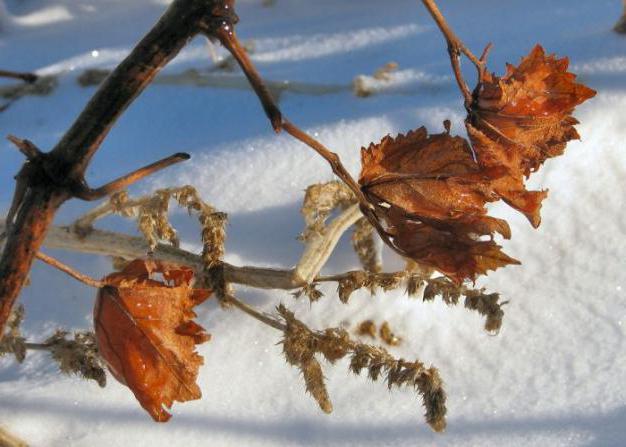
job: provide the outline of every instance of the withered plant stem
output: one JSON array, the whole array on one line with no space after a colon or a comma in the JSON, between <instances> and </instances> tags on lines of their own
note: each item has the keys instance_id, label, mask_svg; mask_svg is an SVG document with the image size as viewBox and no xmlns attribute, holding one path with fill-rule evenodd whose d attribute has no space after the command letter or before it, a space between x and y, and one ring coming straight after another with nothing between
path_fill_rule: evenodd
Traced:
<instances>
[{"instance_id":1,"label":"withered plant stem","mask_svg":"<svg viewBox=\"0 0 626 447\"><path fill-rule=\"evenodd\" d=\"M334 173L347 185L357 198L360 204L367 206L368 203L358 184L343 165L338 155L327 148L315 139L307 134L291 122L283 120L283 129L291 135L313 149L329 163Z\"/></svg>"},{"instance_id":2,"label":"withered plant stem","mask_svg":"<svg viewBox=\"0 0 626 447\"><path fill-rule=\"evenodd\" d=\"M84 234L75 231L73 227L62 227L52 226L43 244L47 247L53 249L59 249L92 254L118 257L129 260L144 256L149 248L144 238L132 236L120 233L93 229ZM292 290L303 287L312 282L335 282L349 277L351 272L336 275L326 276L315 275L309 282L295 274L296 269L281 269L247 266L237 266L223 263L225 282L263 289ZM204 264L201 256L170 245L158 244L152 255L157 259L190 266L198 272L203 272ZM5 228L5 224L0 219L0 235ZM309 267L307 271L319 270L324 265L320 265L315 268ZM351 209L347 209L345 213L351 213ZM336 235L332 234L332 239L336 240ZM325 241L321 245L328 245ZM0 246L2 241L0 237Z\"/></svg>"},{"instance_id":3,"label":"withered plant stem","mask_svg":"<svg viewBox=\"0 0 626 447\"><path fill-rule=\"evenodd\" d=\"M8 71L4 70L0 70L0 77L16 79L21 80L28 83L32 83L37 82L38 76L32 73L18 72Z\"/></svg>"},{"instance_id":4,"label":"withered plant stem","mask_svg":"<svg viewBox=\"0 0 626 447\"><path fill-rule=\"evenodd\" d=\"M422 2L429 12L446 39L451 63L455 78L465 100L466 108L472 103L472 94L462 74L460 62L460 54L464 54L476 67L480 78L485 62L478 58L471 52L454 32L447 22L439 9L435 0L422 0Z\"/></svg>"},{"instance_id":5,"label":"withered plant stem","mask_svg":"<svg viewBox=\"0 0 626 447\"><path fill-rule=\"evenodd\" d=\"M56 259L41 252L36 253L37 258L43 262L67 274L77 280L89 286L96 288L100 288L106 285L102 282L89 276L79 272Z\"/></svg>"},{"instance_id":6,"label":"withered plant stem","mask_svg":"<svg viewBox=\"0 0 626 447\"><path fill-rule=\"evenodd\" d=\"M269 315L262 313L252 306L238 299L232 295L227 295L225 302L231 304L238 309L248 315L267 325L276 329L284 332L286 329L286 325L282 323L278 320Z\"/></svg>"},{"instance_id":7,"label":"withered plant stem","mask_svg":"<svg viewBox=\"0 0 626 447\"><path fill-rule=\"evenodd\" d=\"M294 280L307 284L314 282L320 271L327 261L334 250L340 238L345 232L350 227L363 217L357 204L351 206L334 219L326 227L322 235L314 235L308 240L303 253L294 270Z\"/></svg>"}]
</instances>

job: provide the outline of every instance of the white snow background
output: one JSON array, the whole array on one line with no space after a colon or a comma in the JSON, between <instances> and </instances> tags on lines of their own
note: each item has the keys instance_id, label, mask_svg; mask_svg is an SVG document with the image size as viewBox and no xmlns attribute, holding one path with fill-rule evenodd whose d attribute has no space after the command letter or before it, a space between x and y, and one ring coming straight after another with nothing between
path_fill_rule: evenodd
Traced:
<instances>
[{"instance_id":1,"label":"white snow background","mask_svg":"<svg viewBox=\"0 0 626 447\"><path fill-rule=\"evenodd\" d=\"M622 8L620 0L441 0L441 8L456 31L476 53L489 41L495 43L489 67L500 74L506 62L517 63L538 41L550 52L569 56L579 79L598 91L598 96L576 110L582 142L571 142L564 156L548 162L532 180L533 187L550 189L539 230L533 230L522 216L499 206L493 211L511 222L514 238L504 244L506 252L524 263L492 273L480 283L509 300L502 331L495 337L484 332L482 318L461 308L411 300L400 291L378 294L356 293L348 306L338 302L333 284L321 288L327 296L314 305L295 301L287 291L238 290L239 296L269 312L281 300L313 327L320 328L370 319L388 321L405 342L392 353L439 367L448 391L448 430L436 435L424 424L419 400L409 391L387 391L385 385L348 374L346 361L324 367L335 409L332 415L323 415L305 390L299 372L285 363L277 343L281 334L240 313L220 310L213 301L201 307L199 319L214 338L198 350L206 358L199 379L204 399L174 406L170 423L154 424L127 389L110 378L104 391L94 383L60 375L46 353L31 353L21 367L8 357L0 361L0 423L35 446L479 446L626 446L626 219L626 154L626 38L610 32ZM369 74L390 60L399 63L396 89L364 99L354 96L349 89L321 96L286 93L280 98L283 113L341 155L349 169L357 176L359 148L384 136L425 125L437 133L445 117L453 120L453 133L463 134L461 97L452 79L443 39L420 3L414 0L278 0L274 7L263 7L260 0L238 0L240 38L256 42L253 58L265 79L347 85L359 74ZM181 150L191 152L193 160L166 171L134 188L134 193L191 182L206 199L230 215L226 260L238 264L292 267L303 248L296 238L303 225L298 209L307 184L333 179L329 167L309 149L286 135L274 135L252 91L154 84L132 105L107 138L88 171L88 181L96 186L139 166ZM95 91L77 86L76 76L87 67L113 68L164 11L165 0L6 0L7 11L0 11L0 68L62 74L59 88L49 97L24 97L0 116L0 133L28 138L44 149L52 148ZM57 328L90 329L94 291L37 262L21 300L28 310L24 328L29 339L42 340ZM8 142L0 140L0 208L6 212L22 157ZM206 69L211 66L205 41L197 39L164 72L176 74L187 68ZM111 269L108 259L54 250L53 254L90 275L103 276ZM324 272L341 272L357 268L358 261L344 240ZM174 216L186 248L200 249L196 222L180 211ZM63 208L56 222L69 223L87 206L74 201ZM132 224L113 217L100 225L133 232ZM400 265L395 254L383 252L389 270ZM468 79L474 79L473 67L463 64Z\"/></svg>"}]
</instances>

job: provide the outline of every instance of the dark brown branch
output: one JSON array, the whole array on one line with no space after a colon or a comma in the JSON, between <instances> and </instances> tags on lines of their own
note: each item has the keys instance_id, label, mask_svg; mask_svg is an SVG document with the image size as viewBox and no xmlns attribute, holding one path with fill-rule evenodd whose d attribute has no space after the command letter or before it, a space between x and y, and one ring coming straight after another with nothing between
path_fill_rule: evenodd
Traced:
<instances>
[{"instance_id":1,"label":"dark brown branch","mask_svg":"<svg viewBox=\"0 0 626 447\"><path fill-rule=\"evenodd\" d=\"M87 187L82 188L75 192L76 197L88 201L92 201L101 199L126 188L132 184L158 171L166 168L174 164L190 159L190 155L186 153L178 153L160 160L130 173L96 189L92 189Z\"/></svg>"},{"instance_id":2,"label":"dark brown branch","mask_svg":"<svg viewBox=\"0 0 626 447\"><path fill-rule=\"evenodd\" d=\"M454 74L458 85L464 97L466 108L472 103L472 94L467 84L462 75L460 63L460 54L464 54L476 66L480 79L484 69L484 63L472 53L456 35L450 27L436 4L435 0L422 0L422 2L429 12L443 34L447 42L450 59Z\"/></svg>"},{"instance_id":3,"label":"dark brown branch","mask_svg":"<svg viewBox=\"0 0 626 447\"><path fill-rule=\"evenodd\" d=\"M7 139L16 146L25 157L29 160L33 160L42 155L42 153L37 146L30 141L25 139L21 139L16 137L12 135L8 135Z\"/></svg>"},{"instance_id":4,"label":"dark brown branch","mask_svg":"<svg viewBox=\"0 0 626 447\"><path fill-rule=\"evenodd\" d=\"M21 80L28 83L32 83L37 82L38 76L32 73L16 72L0 70L0 77L10 78L15 79Z\"/></svg>"},{"instance_id":5,"label":"dark brown branch","mask_svg":"<svg viewBox=\"0 0 626 447\"><path fill-rule=\"evenodd\" d=\"M617 33L622 34L626 34L626 0L624 0L623 3L623 12L621 17L617 23L614 26L613 30Z\"/></svg>"},{"instance_id":6,"label":"dark brown branch","mask_svg":"<svg viewBox=\"0 0 626 447\"><path fill-rule=\"evenodd\" d=\"M240 66L260 100L266 114L269 119L274 130L278 133L281 129L282 121L282 115L276 104L274 99L258 72L250 60L245 49L242 46L237 38L233 26L224 26L217 29L216 36L225 48L229 50Z\"/></svg>"},{"instance_id":7,"label":"dark brown branch","mask_svg":"<svg viewBox=\"0 0 626 447\"><path fill-rule=\"evenodd\" d=\"M51 266L67 274L77 280L89 286L96 288L102 288L105 284L103 282L81 273L68 266L64 264L60 261L41 252L38 252L36 256L38 259Z\"/></svg>"},{"instance_id":8,"label":"dark brown branch","mask_svg":"<svg viewBox=\"0 0 626 447\"><path fill-rule=\"evenodd\" d=\"M84 184L84 175L91 160L115 122L165 65L178 54L191 38L201 32L209 34L226 25L232 26L237 20L233 10L234 0L175 0L158 22L139 43L125 60L113 71L57 145L48 153L43 154L27 162L21 172L22 186L18 185L12 207L14 211L9 224L14 223L7 230L7 240L0 261L0 334L4 334L5 326L15 302L26 280L32 264L59 207L66 201L74 197L76 186Z\"/></svg>"},{"instance_id":9,"label":"dark brown branch","mask_svg":"<svg viewBox=\"0 0 626 447\"><path fill-rule=\"evenodd\" d=\"M15 176L16 182L16 186L12 202L6 217L7 226L7 230L5 234L7 233L14 221L15 216L21 205L24 197L28 189L27 181L22 174L23 170Z\"/></svg>"}]
</instances>

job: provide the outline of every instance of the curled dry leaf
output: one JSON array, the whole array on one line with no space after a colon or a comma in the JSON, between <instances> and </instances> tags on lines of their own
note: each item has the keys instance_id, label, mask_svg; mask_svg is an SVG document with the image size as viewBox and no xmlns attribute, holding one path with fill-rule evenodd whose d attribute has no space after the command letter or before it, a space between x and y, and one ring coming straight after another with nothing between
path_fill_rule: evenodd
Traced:
<instances>
[{"instance_id":1,"label":"curled dry leaf","mask_svg":"<svg viewBox=\"0 0 626 447\"><path fill-rule=\"evenodd\" d=\"M195 352L195 345L208 341L210 337L201 326L191 320L196 316L192 308L207 299L211 293L207 290L192 288L193 271L189 268L151 260L133 260L122 272L112 274L103 279L106 285L99 291L94 311L95 332L99 351L116 379L130 388L144 409L158 422L166 422L171 416L167 411L176 400L181 402L201 398L201 392L195 381L203 358ZM155 279L158 274L162 275L163 281Z\"/></svg>"},{"instance_id":2,"label":"curled dry leaf","mask_svg":"<svg viewBox=\"0 0 626 447\"><path fill-rule=\"evenodd\" d=\"M387 136L381 142L362 149L362 169L359 181L363 193L374 209L369 215L384 241L397 252L426 267L431 267L443 273L458 284L467 279L474 280L477 276L518 261L503 253L493 239L497 232L508 240L511 234L507 222L487 215L486 204L500 199L525 214L535 228L540 224L539 209L547 191L526 191L523 179L539 168L547 158L562 154L567 142L579 137L573 126L578 123L571 115L574 107L595 95L595 91L575 82L575 76L567 71L568 60L549 56L537 45L518 67L508 66L506 75L502 77L484 73L476 90L466 123L471 144L464 138L452 136L447 132L430 136L424 127L393 138Z\"/></svg>"},{"instance_id":3,"label":"curled dry leaf","mask_svg":"<svg viewBox=\"0 0 626 447\"><path fill-rule=\"evenodd\" d=\"M483 240L481 236L499 233L506 238L510 237L510 230L506 221L487 216L486 203L498 199L491 189L490 180L473 158L471 148L465 139L444 133L432 135L424 127L395 138L386 137L379 143L362 150L362 169L360 179L361 189L375 209L374 213L381 225L378 229L385 241L401 254L425 266L433 267L458 282L504 265L519 263L501 252L500 247L491 239Z\"/></svg>"},{"instance_id":4,"label":"curled dry leaf","mask_svg":"<svg viewBox=\"0 0 626 447\"><path fill-rule=\"evenodd\" d=\"M508 64L506 74L502 77L485 72L473 95L473 101L466 124L471 141L481 167L503 174L494 179L493 186L496 193L511 206L525 214L535 228L540 224L540 209L542 200L547 196L547 191L526 191L523 179L539 169L546 159L562 155L568 142L579 137L574 125L579 123L571 114L576 106L595 96L596 92L582 84L576 82L576 76L567 71L569 63L567 58L557 59L555 55L547 55L541 45L536 45L517 67Z\"/></svg>"}]
</instances>

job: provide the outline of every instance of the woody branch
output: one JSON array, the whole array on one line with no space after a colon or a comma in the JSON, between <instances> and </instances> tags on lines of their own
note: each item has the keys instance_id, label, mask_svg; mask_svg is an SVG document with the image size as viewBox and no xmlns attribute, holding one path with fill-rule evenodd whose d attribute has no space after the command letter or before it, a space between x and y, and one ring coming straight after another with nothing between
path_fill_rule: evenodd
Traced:
<instances>
[{"instance_id":1,"label":"woody branch","mask_svg":"<svg viewBox=\"0 0 626 447\"><path fill-rule=\"evenodd\" d=\"M115 122L159 72L187 43L191 38L200 33L217 38L218 30L231 29L238 20L233 10L234 0L175 0L155 26L139 43L125 60L113 71L57 145L48 153L40 151L33 145L17 146L29 157L17 176L17 182L6 231L6 242L0 261L0 334L4 333L6 322L25 282L35 256L43 242L58 209L66 201L73 198L93 199L127 185L146 174L154 171L154 166L136 172L102 188L91 189L85 184L84 175L91 160ZM175 162L187 158L183 156L176 157ZM172 163L166 162L156 168L167 166ZM17 144L24 140L14 139Z\"/></svg>"}]
</instances>

